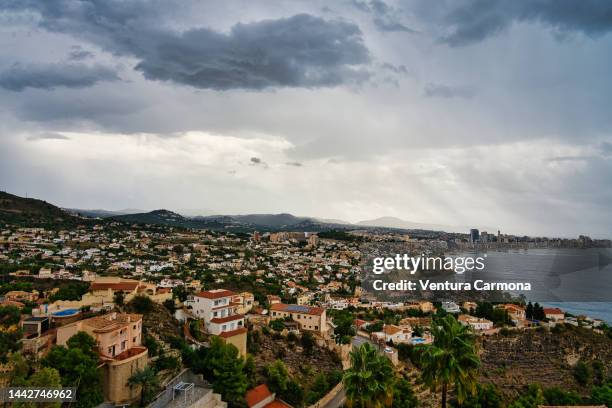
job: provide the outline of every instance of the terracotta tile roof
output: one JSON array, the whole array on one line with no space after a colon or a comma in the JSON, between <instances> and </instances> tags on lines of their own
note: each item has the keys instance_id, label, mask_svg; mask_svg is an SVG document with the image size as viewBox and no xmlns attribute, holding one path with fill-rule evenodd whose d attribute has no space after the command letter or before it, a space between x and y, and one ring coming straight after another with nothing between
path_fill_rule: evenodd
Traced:
<instances>
[{"instance_id":1,"label":"terracotta tile roof","mask_svg":"<svg viewBox=\"0 0 612 408\"><path fill-rule=\"evenodd\" d=\"M250 390L246 392L245 399L248 406L251 407L272 396L272 394L266 384L262 384L257 386Z\"/></svg>"},{"instance_id":2,"label":"terracotta tile roof","mask_svg":"<svg viewBox=\"0 0 612 408\"><path fill-rule=\"evenodd\" d=\"M80 323L92 327L96 331L102 332L117 329L139 321L142 319L142 315L138 314L117 314L114 319L112 313L106 315L93 317L88 319L85 319L79 322L74 323Z\"/></svg>"},{"instance_id":3,"label":"terracotta tile roof","mask_svg":"<svg viewBox=\"0 0 612 408\"><path fill-rule=\"evenodd\" d=\"M25 304L21 302L9 300L4 300L4 301L0 303L0 305L5 306L14 306L20 308L26 307L25 306Z\"/></svg>"},{"instance_id":4,"label":"terracotta tile roof","mask_svg":"<svg viewBox=\"0 0 612 408\"><path fill-rule=\"evenodd\" d=\"M402 330L398 327L394 325L386 325L383 330L386 334L391 335L393 335L401 331Z\"/></svg>"},{"instance_id":5,"label":"terracotta tile roof","mask_svg":"<svg viewBox=\"0 0 612 408\"><path fill-rule=\"evenodd\" d=\"M244 317L244 315L238 314L234 315L228 316L221 318L214 318L210 320L210 322L218 324L223 323L225 323L241 319L245 318Z\"/></svg>"},{"instance_id":6,"label":"terracotta tile roof","mask_svg":"<svg viewBox=\"0 0 612 408\"><path fill-rule=\"evenodd\" d=\"M275 400L265 406L264 408L292 408L291 406L287 404L280 400L276 399Z\"/></svg>"},{"instance_id":7,"label":"terracotta tile roof","mask_svg":"<svg viewBox=\"0 0 612 408\"><path fill-rule=\"evenodd\" d=\"M136 346L128 349L115 356L114 359L118 361L124 360L129 358L140 354L148 350L146 349L148 348L140 346Z\"/></svg>"},{"instance_id":8,"label":"terracotta tile roof","mask_svg":"<svg viewBox=\"0 0 612 408\"><path fill-rule=\"evenodd\" d=\"M196 294L195 295L195 296L209 299L216 299L235 295L235 293L229 290L221 289L217 289L215 290L203 291Z\"/></svg>"},{"instance_id":9,"label":"terracotta tile roof","mask_svg":"<svg viewBox=\"0 0 612 408\"><path fill-rule=\"evenodd\" d=\"M544 308L543 310L545 314L564 314L564 313L561 309L557 308Z\"/></svg>"},{"instance_id":10,"label":"terracotta tile roof","mask_svg":"<svg viewBox=\"0 0 612 408\"><path fill-rule=\"evenodd\" d=\"M219 336L223 338L226 338L231 337L245 333L249 330L248 329L244 327L233 330L222 332Z\"/></svg>"},{"instance_id":11,"label":"terracotta tile roof","mask_svg":"<svg viewBox=\"0 0 612 408\"><path fill-rule=\"evenodd\" d=\"M291 305L280 303L270 305L270 311L279 311L300 314L318 315L319 316L325 312L324 308L308 306L304 305Z\"/></svg>"}]
</instances>

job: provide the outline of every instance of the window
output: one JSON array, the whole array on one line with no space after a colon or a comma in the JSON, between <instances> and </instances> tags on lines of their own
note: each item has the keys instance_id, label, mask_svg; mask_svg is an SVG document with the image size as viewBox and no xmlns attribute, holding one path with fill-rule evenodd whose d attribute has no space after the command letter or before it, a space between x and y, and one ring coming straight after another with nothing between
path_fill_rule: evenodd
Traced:
<instances>
[{"instance_id":1,"label":"window","mask_svg":"<svg viewBox=\"0 0 612 408\"><path fill-rule=\"evenodd\" d=\"M227 329L227 325L223 325L222 327L222 331L225 331Z\"/></svg>"},{"instance_id":2,"label":"window","mask_svg":"<svg viewBox=\"0 0 612 408\"><path fill-rule=\"evenodd\" d=\"M315 330L318 330L318 326L314 326Z\"/></svg>"},{"instance_id":3,"label":"window","mask_svg":"<svg viewBox=\"0 0 612 408\"><path fill-rule=\"evenodd\" d=\"M136 343L137 341L137 337L134 337L133 339L133 343Z\"/></svg>"}]
</instances>

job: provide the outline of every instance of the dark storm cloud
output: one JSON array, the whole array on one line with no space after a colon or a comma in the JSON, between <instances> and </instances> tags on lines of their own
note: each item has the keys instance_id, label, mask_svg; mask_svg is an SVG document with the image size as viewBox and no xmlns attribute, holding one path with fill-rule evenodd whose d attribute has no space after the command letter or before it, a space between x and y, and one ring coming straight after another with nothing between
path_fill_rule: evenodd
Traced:
<instances>
[{"instance_id":1,"label":"dark storm cloud","mask_svg":"<svg viewBox=\"0 0 612 408\"><path fill-rule=\"evenodd\" d=\"M250 162L254 164L258 164L262 163L261 159L257 157L251 157L250 160Z\"/></svg>"},{"instance_id":2,"label":"dark storm cloud","mask_svg":"<svg viewBox=\"0 0 612 408\"><path fill-rule=\"evenodd\" d=\"M514 21L539 23L551 27L559 33L578 31L590 36L597 36L609 32L612 28L612 2L597 0L516 0L512 1L498 0L466 0L449 2L449 11L443 18L442 24L450 27L450 34L443 36L443 41L452 46L460 46L477 42L508 28Z\"/></svg>"},{"instance_id":3,"label":"dark storm cloud","mask_svg":"<svg viewBox=\"0 0 612 408\"><path fill-rule=\"evenodd\" d=\"M28 142L29 141L48 140L70 140L70 138L64 135L58 133L52 132L43 132L45 133L35 134L31 135L27 137Z\"/></svg>"},{"instance_id":4,"label":"dark storm cloud","mask_svg":"<svg viewBox=\"0 0 612 408\"><path fill-rule=\"evenodd\" d=\"M15 64L1 71L0 72L0 87L8 90L17 92L22 91L26 88L46 89L47 90L59 87L74 88L81 88L91 86L102 81L113 81L119 79L114 70L100 65L94 65L90 66L81 64L71 63L57 64Z\"/></svg>"},{"instance_id":5,"label":"dark storm cloud","mask_svg":"<svg viewBox=\"0 0 612 408\"><path fill-rule=\"evenodd\" d=\"M424 91L424 95L428 97L451 98L460 98L467 99L472 98L475 94L474 90L466 87L458 87L439 84L430 83L425 86Z\"/></svg>"},{"instance_id":6,"label":"dark storm cloud","mask_svg":"<svg viewBox=\"0 0 612 408\"><path fill-rule=\"evenodd\" d=\"M362 42L361 32L357 26L342 22L330 22L303 13L286 19L268 20L255 23L234 25L228 35L205 29L188 30L180 35L169 34L157 47L150 49L136 67L149 79L168 80L196 87L223 90L238 88L261 89L269 87L310 87L333 86L348 82L361 82L369 76L368 72L353 67L369 61L369 54Z\"/></svg>"},{"instance_id":7,"label":"dark storm cloud","mask_svg":"<svg viewBox=\"0 0 612 408\"><path fill-rule=\"evenodd\" d=\"M73 46L68 56L69 59L73 61L80 61L94 57L94 54L91 52L83 49L79 46Z\"/></svg>"},{"instance_id":8,"label":"dark storm cloud","mask_svg":"<svg viewBox=\"0 0 612 408\"><path fill-rule=\"evenodd\" d=\"M148 79L174 82L204 89L228 90L233 89L262 89L270 87L324 87L363 81L370 76L363 65L370 61L370 55L363 43L361 30L354 24L341 21L330 21L306 14L298 14L291 17L234 25L227 34L207 28L193 28L178 32L163 28L154 14L159 4L145 1L128 2L82 0L28 1L0 0L7 7L15 9L31 9L41 14L40 26L50 31L66 33L90 41L115 54L139 58L136 68Z\"/></svg>"},{"instance_id":9,"label":"dark storm cloud","mask_svg":"<svg viewBox=\"0 0 612 408\"><path fill-rule=\"evenodd\" d=\"M386 32L402 32L415 33L418 32L403 24L398 18L399 13L397 11L382 0L353 0L352 3L356 8L364 12L372 14L372 21L378 30Z\"/></svg>"}]
</instances>

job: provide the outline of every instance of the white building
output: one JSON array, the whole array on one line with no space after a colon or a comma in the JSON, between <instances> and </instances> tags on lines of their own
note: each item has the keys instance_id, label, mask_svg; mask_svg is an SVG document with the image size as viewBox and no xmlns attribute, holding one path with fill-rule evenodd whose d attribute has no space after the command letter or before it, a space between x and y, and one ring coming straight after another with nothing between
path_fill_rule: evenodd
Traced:
<instances>
[{"instance_id":1,"label":"white building","mask_svg":"<svg viewBox=\"0 0 612 408\"><path fill-rule=\"evenodd\" d=\"M487 319L477 317L465 314L463 314L458 317L458 321L462 324L466 326L470 326L475 331L484 331L489 330L493 328L493 322Z\"/></svg>"},{"instance_id":2,"label":"white building","mask_svg":"<svg viewBox=\"0 0 612 408\"><path fill-rule=\"evenodd\" d=\"M223 289L214 289L216 290L203 291L196 294L185 302L186 306L191 308L193 314L204 321L206 329L209 333L216 335L245 327L244 326L244 315L237 313L237 309L240 305L231 300L237 295L231 291Z\"/></svg>"},{"instance_id":3,"label":"white building","mask_svg":"<svg viewBox=\"0 0 612 408\"><path fill-rule=\"evenodd\" d=\"M460 307L454 302L442 302L442 308L448 313L460 313Z\"/></svg>"},{"instance_id":4,"label":"white building","mask_svg":"<svg viewBox=\"0 0 612 408\"><path fill-rule=\"evenodd\" d=\"M393 344L398 344L403 343L407 344L411 342L412 335L413 331L410 325L403 325L399 326L393 325L385 325L382 331L373 333L373 337L380 339L384 339L385 342L393 342Z\"/></svg>"}]
</instances>

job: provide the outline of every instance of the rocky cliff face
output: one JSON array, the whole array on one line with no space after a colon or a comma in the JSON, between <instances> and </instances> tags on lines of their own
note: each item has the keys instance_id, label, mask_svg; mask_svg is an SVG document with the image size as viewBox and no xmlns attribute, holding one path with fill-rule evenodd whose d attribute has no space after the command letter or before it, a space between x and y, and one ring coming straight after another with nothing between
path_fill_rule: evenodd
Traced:
<instances>
[{"instance_id":1,"label":"rocky cliff face","mask_svg":"<svg viewBox=\"0 0 612 408\"><path fill-rule=\"evenodd\" d=\"M587 362L599 360L606 366L608 373L612 372L612 340L604 335L595 333L591 330L569 326L563 329L555 329L551 331L540 329L529 330L515 333L505 336L499 334L491 337L481 338L481 381L496 384L507 397L515 397L526 385L538 383L545 387L555 386L574 390L586 395L587 389L576 382L573 375L573 367L580 360Z\"/></svg>"}]
</instances>

